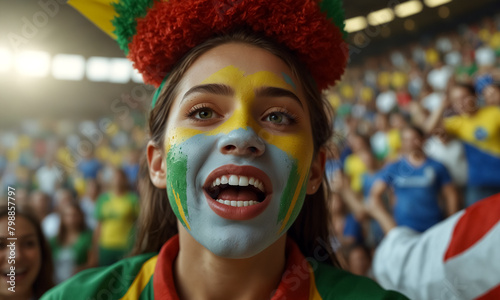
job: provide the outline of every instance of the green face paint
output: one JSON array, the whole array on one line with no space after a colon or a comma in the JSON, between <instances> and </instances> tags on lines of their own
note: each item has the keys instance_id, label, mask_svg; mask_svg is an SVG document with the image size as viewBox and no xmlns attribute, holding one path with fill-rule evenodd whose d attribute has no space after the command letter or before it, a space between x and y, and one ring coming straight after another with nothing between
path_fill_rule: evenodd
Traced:
<instances>
[{"instance_id":1,"label":"green face paint","mask_svg":"<svg viewBox=\"0 0 500 300\"><path fill-rule=\"evenodd\" d=\"M170 203L180 222L194 239L217 256L229 258L246 258L256 255L274 243L294 222L304 203L308 174L313 154L312 140L306 106L300 99L272 96L259 96L259 92L268 88L284 89L296 94L296 86L290 76L285 73L266 70L248 73L230 64L216 71L204 79L194 80L183 87L184 94L194 87L212 84L223 85L230 89L234 103L228 103L227 94L221 96L201 89L198 96L187 96L171 113L172 121L168 124L165 142L165 151L167 155L167 190ZM260 148L259 153L225 151L236 147L244 151L245 147ZM278 122L270 116L281 116L284 122ZM207 118L203 111L211 111ZM196 72L203 73L205 69ZM260 186L265 182L265 188Z\"/></svg>"},{"instance_id":2,"label":"green face paint","mask_svg":"<svg viewBox=\"0 0 500 300\"><path fill-rule=\"evenodd\" d=\"M296 90L296 86L291 77L287 74L283 72L282 71L282 75L284 78L285 82L291 86Z\"/></svg>"},{"instance_id":3,"label":"green face paint","mask_svg":"<svg viewBox=\"0 0 500 300\"><path fill-rule=\"evenodd\" d=\"M169 150L167 157L167 191L169 200L172 208L175 214L181 222L184 227L190 230L190 226L188 220L187 191L187 174L188 156L182 153L180 147L174 146Z\"/></svg>"},{"instance_id":4,"label":"green face paint","mask_svg":"<svg viewBox=\"0 0 500 300\"><path fill-rule=\"evenodd\" d=\"M304 202L307 186L306 181L302 182L298 198L295 204L293 203L294 195L295 194L301 178L301 175L298 170L298 164L295 159L293 162L288 181L280 199L280 208L278 218L278 224L281 224L281 231L286 231L291 226L298 215L301 209ZM291 214L286 223L284 223L287 212L291 209ZM294 205L293 209L290 205Z\"/></svg>"}]
</instances>

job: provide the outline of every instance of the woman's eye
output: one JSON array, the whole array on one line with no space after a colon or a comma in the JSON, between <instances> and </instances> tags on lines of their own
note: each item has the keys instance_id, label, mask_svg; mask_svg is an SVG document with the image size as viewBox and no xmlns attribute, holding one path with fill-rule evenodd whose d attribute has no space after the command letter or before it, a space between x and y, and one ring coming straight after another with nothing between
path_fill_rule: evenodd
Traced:
<instances>
[{"instance_id":1,"label":"woman's eye","mask_svg":"<svg viewBox=\"0 0 500 300\"><path fill-rule=\"evenodd\" d=\"M283 112L279 112L275 111L277 112L272 112L268 114L265 120L272 123L276 125L291 125L297 122L294 116L290 114Z\"/></svg>"},{"instance_id":2,"label":"woman's eye","mask_svg":"<svg viewBox=\"0 0 500 300\"><path fill-rule=\"evenodd\" d=\"M213 111L209 109L202 109L204 110L200 110L194 115L199 119L209 119L213 117Z\"/></svg>"},{"instance_id":3,"label":"woman's eye","mask_svg":"<svg viewBox=\"0 0 500 300\"><path fill-rule=\"evenodd\" d=\"M283 123L284 118L285 118L282 114L276 113L271 113L268 118L270 122L274 123L279 124Z\"/></svg>"},{"instance_id":4,"label":"woman's eye","mask_svg":"<svg viewBox=\"0 0 500 300\"><path fill-rule=\"evenodd\" d=\"M198 107L194 106L185 116L196 121L201 121L213 119L217 117L218 116L213 109L206 107Z\"/></svg>"},{"instance_id":5,"label":"woman's eye","mask_svg":"<svg viewBox=\"0 0 500 300\"><path fill-rule=\"evenodd\" d=\"M34 240L28 240L30 241L25 241L23 244L24 247L27 248L33 248L37 246L37 242Z\"/></svg>"}]
</instances>

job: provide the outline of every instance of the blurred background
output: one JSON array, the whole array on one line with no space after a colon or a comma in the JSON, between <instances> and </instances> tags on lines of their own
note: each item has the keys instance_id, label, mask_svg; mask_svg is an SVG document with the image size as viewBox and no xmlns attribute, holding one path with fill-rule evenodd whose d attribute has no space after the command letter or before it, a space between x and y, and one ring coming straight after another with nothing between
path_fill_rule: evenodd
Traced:
<instances>
[{"instance_id":1,"label":"blurred background","mask_svg":"<svg viewBox=\"0 0 500 300\"><path fill-rule=\"evenodd\" d=\"M16 188L16 201L36 207L42 227L54 250L54 259L58 262L55 280L59 283L85 267L109 264L125 253L129 245L123 242L117 253L102 252L98 261L92 259L92 231L105 225L114 230L128 230L120 233L126 241L138 212L137 182L140 154L146 142L145 126L154 88L144 84L115 42L73 9L60 0L23 1L0 0L0 181L1 199L5 202L7 185ZM358 274L369 276L371 255L383 236L382 229L357 211L370 194L369 176L375 176L388 165L398 160L407 148L401 134L409 124L424 128L428 117L443 106L452 85L459 83L472 86L479 107L500 106L500 2L496 0L416 0L402 1L345 0L346 26L350 48L350 63L340 83L323 92L336 111L335 128L337 135L330 145L332 152L327 169L332 191L331 213L334 217L331 225L332 243L348 269ZM421 139L424 153L446 166L453 185L458 192L458 209L467 206L467 158L460 142L429 131ZM100 211L99 200L103 203L112 198L118 198L129 207L118 222L110 225L107 212ZM86 248L77 249L79 254L67 255L61 250L71 243L68 232L89 241ZM444 217L457 209L449 207L450 195L438 189L437 196ZM387 191L384 200L390 211L397 200L391 191ZM93 238L102 251L108 243L105 237ZM446 107L448 115L461 114Z\"/></svg>"}]
</instances>

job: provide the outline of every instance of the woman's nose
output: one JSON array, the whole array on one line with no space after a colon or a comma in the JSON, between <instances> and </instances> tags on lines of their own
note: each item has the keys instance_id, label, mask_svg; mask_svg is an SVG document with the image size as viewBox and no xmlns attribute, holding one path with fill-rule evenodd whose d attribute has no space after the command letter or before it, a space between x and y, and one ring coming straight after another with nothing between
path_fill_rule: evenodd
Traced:
<instances>
[{"instance_id":1,"label":"woman's nose","mask_svg":"<svg viewBox=\"0 0 500 300\"><path fill-rule=\"evenodd\" d=\"M249 128L245 129L241 128L240 129L234 130L230 132L226 135L222 136L219 141L219 148L222 154L227 154L241 156L259 156L263 154L265 150L265 144L263 140L257 135L253 129Z\"/></svg>"}]
</instances>

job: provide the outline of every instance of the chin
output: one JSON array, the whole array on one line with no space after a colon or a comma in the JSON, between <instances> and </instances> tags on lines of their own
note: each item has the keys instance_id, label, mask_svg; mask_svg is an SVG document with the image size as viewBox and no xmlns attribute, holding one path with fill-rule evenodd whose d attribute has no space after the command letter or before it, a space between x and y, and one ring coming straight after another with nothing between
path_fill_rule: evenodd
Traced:
<instances>
[{"instance_id":1,"label":"chin","mask_svg":"<svg viewBox=\"0 0 500 300\"><path fill-rule=\"evenodd\" d=\"M279 239L275 232L274 232L260 228L246 228L243 226L229 225L232 227L224 227L216 229L211 229L209 234L205 234L199 231L200 234L190 233L195 240L205 248L215 255L219 257L231 259L245 259L255 256L265 250Z\"/></svg>"}]
</instances>

